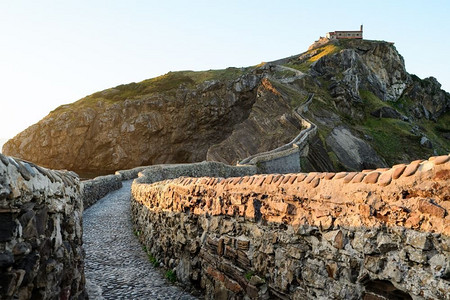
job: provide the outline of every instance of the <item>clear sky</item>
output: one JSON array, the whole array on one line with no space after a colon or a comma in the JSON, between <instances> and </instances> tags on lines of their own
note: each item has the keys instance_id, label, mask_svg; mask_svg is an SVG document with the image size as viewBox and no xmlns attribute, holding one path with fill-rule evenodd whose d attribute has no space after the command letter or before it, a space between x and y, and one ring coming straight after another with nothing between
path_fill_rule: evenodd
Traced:
<instances>
[{"instance_id":1,"label":"clear sky","mask_svg":"<svg viewBox=\"0 0 450 300\"><path fill-rule=\"evenodd\" d=\"M450 38L450 1L383 1L300 1L232 0L220 1L128 0L118 1L112 0L42 1L0 0L0 139L11 137L40 120L59 105L73 102L89 94L124 83L136 82L172 71L183 70L201 70L248 66L301 53L313 42L328 31L341 30L356 30L364 23L364 38L392 41L405 59L408 72L416 74L421 78L435 76L446 90L450 92Z\"/></svg>"}]
</instances>

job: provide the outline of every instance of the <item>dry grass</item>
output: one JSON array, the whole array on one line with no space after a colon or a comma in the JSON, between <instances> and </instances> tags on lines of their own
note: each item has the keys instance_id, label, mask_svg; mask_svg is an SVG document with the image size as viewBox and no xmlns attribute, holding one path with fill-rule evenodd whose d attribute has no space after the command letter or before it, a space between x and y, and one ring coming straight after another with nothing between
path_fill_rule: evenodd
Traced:
<instances>
[{"instance_id":1,"label":"dry grass","mask_svg":"<svg viewBox=\"0 0 450 300\"><path fill-rule=\"evenodd\" d=\"M341 49L333 44L327 44L327 45L316 50L316 49L313 51L318 51L318 53L310 58L309 57L309 62L313 62L318 60L324 56L333 54L341 50Z\"/></svg>"}]
</instances>

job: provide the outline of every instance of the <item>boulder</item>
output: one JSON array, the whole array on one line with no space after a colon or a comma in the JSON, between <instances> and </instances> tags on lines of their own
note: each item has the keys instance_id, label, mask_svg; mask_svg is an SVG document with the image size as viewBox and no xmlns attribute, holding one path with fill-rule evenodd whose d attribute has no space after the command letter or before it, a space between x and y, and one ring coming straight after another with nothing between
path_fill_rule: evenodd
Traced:
<instances>
[{"instance_id":1,"label":"boulder","mask_svg":"<svg viewBox=\"0 0 450 300\"><path fill-rule=\"evenodd\" d=\"M327 145L329 146L336 155L341 163L349 170L353 170L372 169L382 167L386 167L387 165L382 158L380 158L373 148L363 140L353 135L349 129L343 126L339 126L334 129L333 130L326 140Z\"/></svg>"}]
</instances>

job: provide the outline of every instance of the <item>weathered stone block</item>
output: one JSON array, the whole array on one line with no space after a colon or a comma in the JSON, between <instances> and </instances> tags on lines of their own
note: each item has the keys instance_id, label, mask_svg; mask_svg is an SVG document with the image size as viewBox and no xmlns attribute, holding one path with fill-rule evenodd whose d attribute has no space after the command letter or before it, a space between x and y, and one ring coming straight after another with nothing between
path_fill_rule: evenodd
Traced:
<instances>
[{"instance_id":1,"label":"weathered stone block","mask_svg":"<svg viewBox=\"0 0 450 300\"><path fill-rule=\"evenodd\" d=\"M448 278L450 275L450 257L447 255L441 254L437 254L430 258L429 262L431 270L434 276L439 277L444 277Z\"/></svg>"},{"instance_id":2,"label":"weathered stone block","mask_svg":"<svg viewBox=\"0 0 450 300\"><path fill-rule=\"evenodd\" d=\"M250 245L250 241L248 240L241 240L239 239L236 241L236 245L237 249L244 251L247 251L249 249Z\"/></svg>"},{"instance_id":3,"label":"weathered stone block","mask_svg":"<svg viewBox=\"0 0 450 300\"><path fill-rule=\"evenodd\" d=\"M423 264L427 262L427 257L423 252L422 250L413 248L414 247L406 247L405 249L408 254L409 261L410 260L416 262L420 264Z\"/></svg>"},{"instance_id":4,"label":"weathered stone block","mask_svg":"<svg viewBox=\"0 0 450 300\"><path fill-rule=\"evenodd\" d=\"M1 223L0 230L0 242L4 242L9 241L11 240L15 233L16 227L17 226L15 220L14 221L14 216L12 212L4 212L0 211L0 225Z\"/></svg>"},{"instance_id":5,"label":"weathered stone block","mask_svg":"<svg viewBox=\"0 0 450 300\"><path fill-rule=\"evenodd\" d=\"M394 261L387 261L385 265L385 269L383 271L383 275L389 280L391 280L397 283L399 283L403 280L404 276L405 266L398 262Z\"/></svg>"},{"instance_id":6,"label":"weathered stone block","mask_svg":"<svg viewBox=\"0 0 450 300\"><path fill-rule=\"evenodd\" d=\"M6 250L7 251L0 252L0 268L4 268L5 269L13 265L14 261L14 257L12 253L10 251Z\"/></svg>"},{"instance_id":7,"label":"weathered stone block","mask_svg":"<svg viewBox=\"0 0 450 300\"><path fill-rule=\"evenodd\" d=\"M444 218L445 214L446 214L446 210L438 205L429 200L423 200L419 201L419 208L418 208L420 212L429 214L436 217L440 218Z\"/></svg>"},{"instance_id":8,"label":"weathered stone block","mask_svg":"<svg viewBox=\"0 0 450 300\"><path fill-rule=\"evenodd\" d=\"M386 262L384 258L379 256L366 256L364 259L364 268L376 274L384 268Z\"/></svg>"},{"instance_id":9,"label":"weathered stone block","mask_svg":"<svg viewBox=\"0 0 450 300\"><path fill-rule=\"evenodd\" d=\"M335 248L339 249L343 249L344 247L344 236L341 230L337 230L333 231L327 232L323 234L323 237L332 244Z\"/></svg>"},{"instance_id":10,"label":"weathered stone block","mask_svg":"<svg viewBox=\"0 0 450 300\"><path fill-rule=\"evenodd\" d=\"M392 239L392 237L387 234L383 233L380 233L377 238L377 247L381 253L384 253L399 249L398 248L398 244Z\"/></svg>"},{"instance_id":11,"label":"weathered stone block","mask_svg":"<svg viewBox=\"0 0 450 300\"><path fill-rule=\"evenodd\" d=\"M412 231L410 230L406 232L406 243L407 243L417 249L425 250L429 250L430 249L432 245L429 239L429 235L428 233Z\"/></svg>"}]
</instances>

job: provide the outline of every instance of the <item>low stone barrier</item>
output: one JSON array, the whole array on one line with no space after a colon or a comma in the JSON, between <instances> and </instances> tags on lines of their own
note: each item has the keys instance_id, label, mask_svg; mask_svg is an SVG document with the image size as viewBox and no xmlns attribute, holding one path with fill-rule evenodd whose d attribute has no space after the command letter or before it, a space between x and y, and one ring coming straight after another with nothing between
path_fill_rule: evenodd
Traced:
<instances>
[{"instance_id":1,"label":"low stone barrier","mask_svg":"<svg viewBox=\"0 0 450 300\"><path fill-rule=\"evenodd\" d=\"M258 153L244 159L237 164L240 165L254 165L258 168L258 173L292 173L301 171L301 165L300 160L303 148L316 136L317 130L317 126L302 115L302 113L307 111L309 106L313 99L314 94L310 94L304 104L303 104L293 111L295 116L301 121L303 129L300 132L292 141L275 149L266 152Z\"/></svg>"},{"instance_id":2,"label":"low stone barrier","mask_svg":"<svg viewBox=\"0 0 450 300\"><path fill-rule=\"evenodd\" d=\"M85 293L84 265L82 245L82 228L81 224L83 205L80 195L80 187L79 180L75 173L69 172L49 170L24 161L0 155L0 299L83 299L87 297Z\"/></svg>"},{"instance_id":3,"label":"low stone barrier","mask_svg":"<svg viewBox=\"0 0 450 300\"><path fill-rule=\"evenodd\" d=\"M450 156L440 156L387 169L369 170L363 172L276 174L224 178L212 177L194 178L188 177L159 181L145 178L145 170L132 186L132 217L141 240L154 257L175 271L179 281L204 290L208 299L246 298L261 299L450 299Z\"/></svg>"},{"instance_id":4,"label":"low stone barrier","mask_svg":"<svg viewBox=\"0 0 450 300\"><path fill-rule=\"evenodd\" d=\"M176 178L180 176L222 176L226 177L233 176L242 176L256 173L256 167L252 166L235 167L215 162L205 162L184 164L172 164L145 166L137 167L132 169L116 171L114 175L100 176L90 180L83 181L81 186L84 209L88 208L109 193L122 187L122 181L134 179L141 173L145 174L142 178L152 182L170 178Z\"/></svg>"},{"instance_id":5,"label":"low stone barrier","mask_svg":"<svg viewBox=\"0 0 450 300\"><path fill-rule=\"evenodd\" d=\"M84 205L84 209L86 209L108 194L110 192L122 188L122 177L119 175L107 175L105 176L100 176L90 180L83 181L81 185L82 197Z\"/></svg>"},{"instance_id":6,"label":"low stone barrier","mask_svg":"<svg viewBox=\"0 0 450 300\"><path fill-rule=\"evenodd\" d=\"M119 175L122 181L124 181L134 179L138 177L139 172L140 172L152 166L141 166L132 169L124 170L120 170L115 172L115 175Z\"/></svg>"},{"instance_id":7,"label":"low stone barrier","mask_svg":"<svg viewBox=\"0 0 450 300\"><path fill-rule=\"evenodd\" d=\"M146 167L140 172L139 177L135 182L144 183L151 183L169 179L177 178L181 176L200 177L204 176L219 177L232 177L250 175L256 174L257 170L256 166L232 166L217 162L203 161L205 162L182 164L155 165Z\"/></svg>"}]
</instances>

